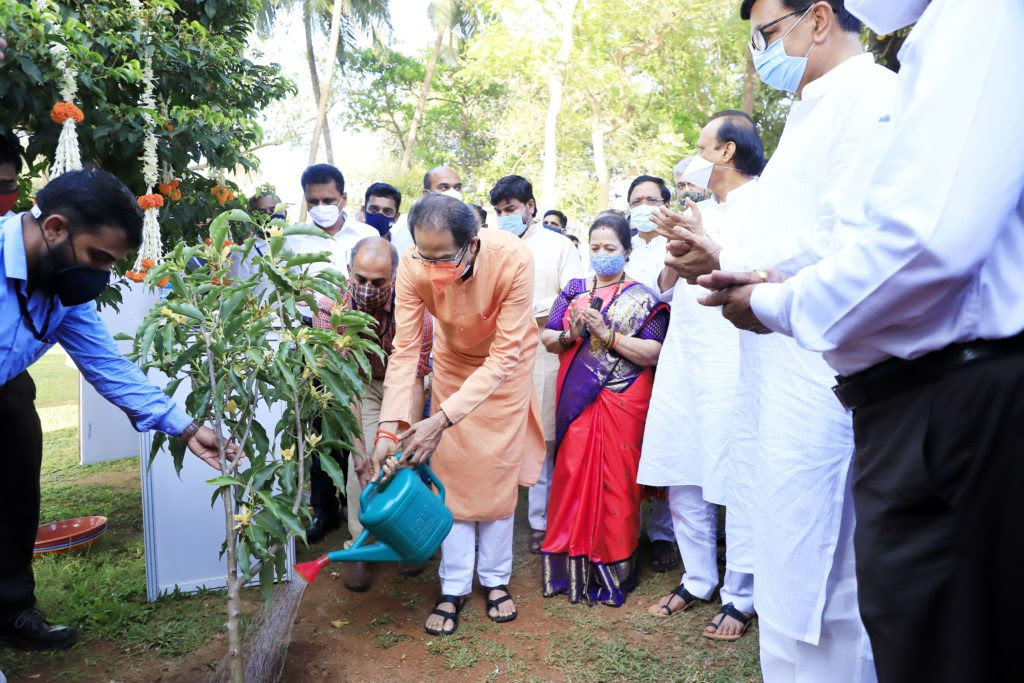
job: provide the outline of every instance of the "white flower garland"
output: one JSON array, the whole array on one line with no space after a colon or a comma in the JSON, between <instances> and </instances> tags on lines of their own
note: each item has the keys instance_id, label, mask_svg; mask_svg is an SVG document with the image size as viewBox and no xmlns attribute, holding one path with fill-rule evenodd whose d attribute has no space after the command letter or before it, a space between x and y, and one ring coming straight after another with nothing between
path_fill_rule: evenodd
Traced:
<instances>
[{"instance_id":1,"label":"white flower garland","mask_svg":"<svg viewBox=\"0 0 1024 683\"><path fill-rule=\"evenodd\" d=\"M152 55L147 52L143 59L142 79L143 89L138 105L143 109L143 118L146 128L146 132L141 155L142 171L147 193L154 193L159 179L159 162L157 151L156 122L151 113L156 110L155 83L152 65ZM158 263L162 258L162 250L159 220L159 208L152 207L144 209L143 238L133 270L137 272L143 272L142 260Z\"/></svg>"},{"instance_id":2,"label":"white flower garland","mask_svg":"<svg viewBox=\"0 0 1024 683\"><path fill-rule=\"evenodd\" d=\"M60 133L53 163L50 170L50 180L68 171L82 169L81 155L74 117L69 116L62 122L62 129ZM71 64L69 51L66 46L54 43L51 49L55 63L62 73L61 92L62 102L74 104L77 94L77 69Z\"/></svg>"}]
</instances>

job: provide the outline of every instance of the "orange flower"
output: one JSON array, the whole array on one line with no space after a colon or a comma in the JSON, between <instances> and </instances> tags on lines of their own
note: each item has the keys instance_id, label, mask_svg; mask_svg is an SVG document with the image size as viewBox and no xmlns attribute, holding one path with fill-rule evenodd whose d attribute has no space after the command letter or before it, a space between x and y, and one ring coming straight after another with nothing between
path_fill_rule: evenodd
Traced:
<instances>
[{"instance_id":1,"label":"orange flower","mask_svg":"<svg viewBox=\"0 0 1024 683\"><path fill-rule=\"evenodd\" d=\"M169 282L169 276L165 276L158 284L157 286L162 288L167 286Z\"/></svg>"},{"instance_id":2,"label":"orange flower","mask_svg":"<svg viewBox=\"0 0 1024 683\"><path fill-rule=\"evenodd\" d=\"M158 185L158 191L161 195L168 196L173 188L173 186L169 183L163 183Z\"/></svg>"},{"instance_id":3,"label":"orange flower","mask_svg":"<svg viewBox=\"0 0 1024 683\"><path fill-rule=\"evenodd\" d=\"M223 206L234 198L233 192L226 186L218 184L213 187L210 191L218 203Z\"/></svg>"},{"instance_id":4,"label":"orange flower","mask_svg":"<svg viewBox=\"0 0 1024 683\"><path fill-rule=\"evenodd\" d=\"M168 198L174 201L180 201L182 197L181 191L174 187L170 192Z\"/></svg>"},{"instance_id":5,"label":"orange flower","mask_svg":"<svg viewBox=\"0 0 1024 683\"><path fill-rule=\"evenodd\" d=\"M180 186L180 180L178 179L173 179L170 184L172 187L177 188Z\"/></svg>"},{"instance_id":6,"label":"orange flower","mask_svg":"<svg viewBox=\"0 0 1024 683\"><path fill-rule=\"evenodd\" d=\"M70 102L65 102L61 101L54 104L51 110L51 118L55 123L62 124L68 119L72 119L77 123L81 123L84 119L84 114L76 105Z\"/></svg>"},{"instance_id":7,"label":"orange flower","mask_svg":"<svg viewBox=\"0 0 1024 683\"><path fill-rule=\"evenodd\" d=\"M141 267L143 272L147 271L153 267L156 263L151 259L141 259Z\"/></svg>"},{"instance_id":8,"label":"orange flower","mask_svg":"<svg viewBox=\"0 0 1024 683\"><path fill-rule=\"evenodd\" d=\"M212 243L210 238L208 237L204 239L204 244L208 246L210 246Z\"/></svg>"},{"instance_id":9,"label":"orange flower","mask_svg":"<svg viewBox=\"0 0 1024 683\"><path fill-rule=\"evenodd\" d=\"M138 205L145 210L152 208L160 208L164 202L163 196L159 194L149 194L138 197Z\"/></svg>"},{"instance_id":10,"label":"orange flower","mask_svg":"<svg viewBox=\"0 0 1024 683\"><path fill-rule=\"evenodd\" d=\"M174 128L173 124L169 123L166 123L165 126L166 130L168 131L172 131L175 129Z\"/></svg>"},{"instance_id":11,"label":"orange flower","mask_svg":"<svg viewBox=\"0 0 1024 683\"><path fill-rule=\"evenodd\" d=\"M125 272L126 277L134 282L139 283L144 281L146 276L144 272L140 272L132 270Z\"/></svg>"}]
</instances>

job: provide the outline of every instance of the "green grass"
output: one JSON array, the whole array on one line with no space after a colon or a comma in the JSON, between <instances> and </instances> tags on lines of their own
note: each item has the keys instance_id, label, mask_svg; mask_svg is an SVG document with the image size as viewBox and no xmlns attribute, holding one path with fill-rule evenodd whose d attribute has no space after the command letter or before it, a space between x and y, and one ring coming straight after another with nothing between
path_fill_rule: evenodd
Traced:
<instances>
[{"instance_id":1,"label":"green grass","mask_svg":"<svg viewBox=\"0 0 1024 683\"><path fill-rule=\"evenodd\" d=\"M31 367L30 374L36 385L36 409L43 409L73 402L77 403L79 388L79 373L77 369L65 365L66 354L61 350L56 348L48 353Z\"/></svg>"}]
</instances>

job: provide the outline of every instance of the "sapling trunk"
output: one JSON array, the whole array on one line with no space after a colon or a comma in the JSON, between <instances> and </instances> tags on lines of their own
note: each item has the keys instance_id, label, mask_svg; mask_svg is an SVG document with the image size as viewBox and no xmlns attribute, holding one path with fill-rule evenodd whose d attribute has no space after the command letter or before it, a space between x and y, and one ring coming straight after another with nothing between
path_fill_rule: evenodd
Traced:
<instances>
[{"instance_id":1,"label":"sapling trunk","mask_svg":"<svg viewBox=\"0 0 1024 683\"><path fill-rule=\"evenodd\" d=\"M228 568L227 583L227 597L228 666L229 680L233 683L244 683L245 669L241 633L241 582L238 575L237 556L237 537L234 530L234 495L232 487L225 487L222 496L225 514L226 546ZM211 398L214 404L213 418L221 472L228 473L231 466L227 459L225 441L222 428L222 416L223 412L222 399L218 392L212 346L209 332L203 328L203 337L206 349L206 356L211 388Z\"/></svg>"}]
</instances>

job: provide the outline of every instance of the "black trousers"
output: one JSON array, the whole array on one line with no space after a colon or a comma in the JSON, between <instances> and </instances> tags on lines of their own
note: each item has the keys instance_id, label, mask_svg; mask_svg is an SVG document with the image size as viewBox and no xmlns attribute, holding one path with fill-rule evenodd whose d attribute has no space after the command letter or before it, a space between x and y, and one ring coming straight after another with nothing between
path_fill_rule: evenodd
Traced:
<instances>
[{"instance_id":1,"label":"black trousers","mask_svg":"<svg viewBox=\"0 0 1024 683\"><path fill-rule=\"evenodd\" d=\"M4 443L4 470L0 477L0 624L8 622L24 609L35 606L32 558L40 511L40 472L42 456L42 432L39 418L34 406L36 392L34 383L26 370L0 387L0 430Z\"/></svg>"},{"instance_id":2,"label":"black trousers","mask_svg":"<svg viewBox=\"0 0 1024 683\"><path fill-rule=\"evenodd\" d=\"M1019 668L1019 624L1024 607L1024 353L964 365L929 385L856 410L854 418L856 448L854 496L857 518L855 541L860 609L872 643L880 682L901 683L909 681L956 682L995 680Z\"/></svg>"}]
</instances>

